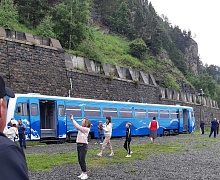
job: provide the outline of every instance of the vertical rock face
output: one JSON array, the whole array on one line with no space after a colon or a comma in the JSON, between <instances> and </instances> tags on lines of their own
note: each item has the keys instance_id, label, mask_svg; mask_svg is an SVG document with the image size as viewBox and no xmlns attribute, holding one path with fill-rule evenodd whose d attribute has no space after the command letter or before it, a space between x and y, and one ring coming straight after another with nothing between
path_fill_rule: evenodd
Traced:
<instances>
[{"instance_id":1,"label":"vertical rock face","mask_svg":"<svg viewBox=\"0 0 220 180\"><path fill-rule=\"evenodd\" d=\"M198 46L196 42L192 39L191 40L190 38L189 43L188 49L187 47L185 50L184 56L183 56L186 63L189 69L191 69L197 76L198 74L198 59L199 61L198 52Z\"/></svg>"}]
</instances>

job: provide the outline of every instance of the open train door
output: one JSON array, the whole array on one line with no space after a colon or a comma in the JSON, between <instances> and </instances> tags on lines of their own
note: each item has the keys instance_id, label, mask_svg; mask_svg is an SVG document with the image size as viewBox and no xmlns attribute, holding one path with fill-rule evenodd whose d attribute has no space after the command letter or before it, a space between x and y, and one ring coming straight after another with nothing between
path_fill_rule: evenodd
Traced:
<instances>
[{"instance_id":1,"label":"open train door","mask_svg":"<svg viewBox=\"0 0 220 180\"><path fill-rule=\"evenodd\" d=\"M189 110L187 109L183 109L183 131L184 133L188 133L189 131L189 118L188 120Z\"/></svg>"},{"instance_id":2,"label":"open train door","mask_svg":"<svg viewBox=\"0 0 220 180\"><path fill-rule=\"evenodd\" d=\"M23 124L25 124L27 133L27 139L35 140L36 139L40 139L40 116L39 103L39 99L35 98L30 98L29 101L29 113L30 117L29 119L29 123L25 123L23 120Z\"/></svg>"},{"instance_id":3,"label":"open train door","mask_svg":"<svg viewBox=\"0 0 220 180\"><path fill-rule=\"evenodd\" d=\"M67 103L63 100L57 100L56 102L57 116L56 114L57 118L57 137L61 140L65 140L66 138L66 133L67 129L66 122L66 107L65 103Z\"/></svg>"}]
</instances>

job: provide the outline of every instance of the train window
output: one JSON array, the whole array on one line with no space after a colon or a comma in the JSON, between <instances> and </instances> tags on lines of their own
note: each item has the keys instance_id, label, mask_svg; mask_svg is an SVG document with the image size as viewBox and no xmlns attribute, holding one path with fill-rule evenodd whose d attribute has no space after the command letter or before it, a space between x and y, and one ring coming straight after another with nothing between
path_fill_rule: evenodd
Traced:
<instances>
[{"instance_id":1,"label":"train window","mask_svg":"<svg viewBox=\"0 0 220 180\"><path fill-rule=\"evenodd\" d=\"M106 117L117 117L117 109L115 108L103 108L103 116Z\"/></svg>"},{"instance_id":2,"label":"train window","mask_svg":"<svg viewBox=\"0 0 220 180\"><path fill-rule=\"evenodd\" d=\"M21 116L29 116L29 104L25 103L18 103L16 113L16 115Z\"/></svg>"},{"instance_id":3,"label":"train window","mask_svg":"<svg viewBox=\"0 0 220 180\"><path fill-rule=\"evenodd\" d=\"M66 106L66 115L69 116L70 116L71 113L74 117L82 117L82 113L81 108L80 106Z\"/></svg>"},{"instance_id":4,"label":"train window","mask_svg":"<svg viewBox=\"0 0 220 180\"><path fill-rule=\"evenodd\" d=\"M99 107L85 107L84 110L84 116L87 117L100 117L101 116L101 112Z\"/></svg>"},{"instance_id":5,"label":"train window","mask_svg":"<svg viewBox=\"0 0 220 180\"><path fill-rule=\"evenodd\" d=\"M64 105L60 105L59 104L58 109L59 116L64 116L65 115L64 110Z\"/></svg>"},{"instance_id":6,"label":"train window","mask_svg":"<svg viewBox=\"0 0 220 180\"><path fill-rule=\"evenodd\" d=\"M31 104L31 115L34 116L38 116L38 104Z\"/></svg>"},{"instance_id":7,"label":"train window","mask_svg":"<svg viewBox=\"0 0 220 180\"><path fill-rule=\"evenodd\" d=\"M170 112L171 116L172 119L177 119L178 117L178 112L174 111L172 111Z\"/></svg>"},{"instance_id":8,"label":"train window","mask_svg":"<svg viewBox=\"0 0 220 180\"><path fill-rule=\"evenodd\" d=\"M169 111L161 110L160 111L160 118L169 118Z\"/></svg>"},{"instance_id":9,"label":"train window","mask_svg":"<svg viewBox=\"0 0 220 180\"><path fill-rule=\"evenodd\" d=\"M156 117L157 119L158 115L158 111L156 110L148 110L148 117L151 118Z\"/></svg>"},{"instance_id":10,"label":"train window","mask_svg":"<svg viewBox=\"0 0 220 180\"><path fill-rule=\"evenodd\" d=\"M135 118L146 118L146 110L140 109L135 109Z\"/></svg>"},{"instance_id":11,"label":"train window","mask_svg":"<svg viewBox=\"0 0 220 180\"><path fill-rule=\"evenodd\" d=\"M131 118L132 116L132 109L126 109L122 108L121 110L120 108L120 117L123 118Z\"/></svg>"}]
</instances>

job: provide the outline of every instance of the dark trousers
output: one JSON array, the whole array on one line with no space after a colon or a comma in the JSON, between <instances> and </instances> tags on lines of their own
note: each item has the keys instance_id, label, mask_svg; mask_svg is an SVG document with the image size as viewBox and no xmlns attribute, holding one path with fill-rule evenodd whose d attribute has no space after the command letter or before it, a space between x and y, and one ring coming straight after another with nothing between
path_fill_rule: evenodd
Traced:
<instances>
[{"instance_id":1,"label":"dark trousers","mask_svg":"<svg viewBox=\"0 0 220 180\"><path fill-rule=\"evenodd\" d=\"M82 172L87 172L86 169L86 164L85 160L88 149L88 145L84 143L77 143L78 160L79 163L81 168Z\"/></svg>"},{"instance_id":2,"label":"dark trousers","mask_svg":"<svg viewBox=\"0 0 220 180\"><path fill-rule=\"evenodd\" d=\"M26 150L26 141L25 134L23 133L19 133L19 142L21 149L23 146Z\"/></svg>"},{"instance_id":3,"label":"dark trousers","mask_svg":"<svg viewBox=\"0 0 220 180\"><path fill-rule=\"evenodd\" d=\"M124 147L127 151L129 155L130 153L130 141L125 140Z\"/></svg>"},{"instance_id":4,"label":"dark trousers","mask_svg":"<svg viewBox=\"0 0 220 180\"><path fill-rule=\"evenodd\" d=\"M211 128L209 136L210 138L212 134L214 131L214 138L216 138L216 128Z\"/></svg>"},{"instance_id":5,"label":"dark trousers","mask_svg":"<svg viewBox=\"0 0 220 180\"><path fill-rule=\"evenodd\" d=\"M199 128L201 128L201 134L204 134L204 127L203 126Z\"/></svg>"}]
</instances>

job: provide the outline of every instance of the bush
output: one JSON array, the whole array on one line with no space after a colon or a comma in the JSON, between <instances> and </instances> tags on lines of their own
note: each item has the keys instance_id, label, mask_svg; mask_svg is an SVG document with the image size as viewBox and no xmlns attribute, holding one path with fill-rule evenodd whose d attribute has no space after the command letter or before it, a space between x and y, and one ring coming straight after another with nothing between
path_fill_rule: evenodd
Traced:
<instances>
[{"instance_id":1,"label":"bush","mask_svg":"<svg viewBox=\"0 0 220 180\"><path fill-rule=\"evenodd\" d=\"M131 55L140 59L142 59L144 54L146 53L148 49L144 41L140 38L136 39L130 43L129 48L130 46L130 53Z\"/></svg>"}]
</instances>

